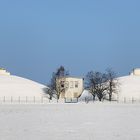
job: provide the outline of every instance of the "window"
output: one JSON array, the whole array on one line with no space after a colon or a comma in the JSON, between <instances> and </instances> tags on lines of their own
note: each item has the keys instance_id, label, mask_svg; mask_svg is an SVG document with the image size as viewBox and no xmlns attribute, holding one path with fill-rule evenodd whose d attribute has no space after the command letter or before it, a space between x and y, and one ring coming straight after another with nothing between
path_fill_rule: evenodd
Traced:
<instances>
[{"instance_id":1,"label":"window","mask_svg":"<svg viewBox=\"0 0 140 140\"><path fill-rule=\"evenodd\" d=\"M78 88L78 81L75 81L75 88Z\"/></svg>"},{"instance_id":2,"label":"window","mask_svg":"<svg viewBox=\"0 0 140 140\"><path fill-rule=\"evenodd\" d=\"M67 80L65 83L65 88L69 88L69 82Z\"/></svg>"},{"instance_id":3,"label":"window","mask_svg":"<svg viewBox=\"0 0 140 140\"><path fill-rule=\"evenodd\" d=\"M65 85L63 84L66 82L62 81L60 82L61 88L64 88Z\"/></svg>"},{"instance_id":4,"label":"window","mask_svg":"<svg viewBox=\"0 0 140 140\"><path fill-rule=\"evenodd\" d=\"M72 81L70 81L70 88L73 88L74 86L74 82Z\"/></svg>"}]
</instances>

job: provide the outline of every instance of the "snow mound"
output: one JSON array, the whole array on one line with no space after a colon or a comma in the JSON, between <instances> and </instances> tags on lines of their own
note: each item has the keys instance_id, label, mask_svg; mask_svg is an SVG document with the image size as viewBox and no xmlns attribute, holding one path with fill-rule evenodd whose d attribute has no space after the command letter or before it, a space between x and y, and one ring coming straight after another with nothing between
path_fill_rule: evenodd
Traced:
<instances>
[{"instance_id":1,"label":"snow mound","mask_svg":"<svg viewBox=\"0 0 140 140\"><path fill-rule=\"evenodd\" d=\"M46 86L33 81L31 81L31 80L16 76L6 76L0 75L0 97L4 97L2 96L9 97L27 97L25 96L30 97L40 97L45 95L45 89L47 88Z\"/></svg>"},{"instance_id":2,"label":"snow mound","mask_svg":"<svg viewBox=\"0 0 140 140\"><path fill-rule=\"evenodd\" d=\"M93 96L88 90L84 90L80 97L79 96L79 101L88 100L93 100Z\"/></svg>"},{"instance_id":3,"label":"snow mound","mask_svg":"<svg viewBox=\"0 0 140 140\"><path fill-rule=\"evenodd\" d=\"M137 100L135 101L140 101L140 76L130 75L132 76L128 76L120 77L118 79L119 85L118 90L118 94L114 93L112 96L113 101L114 100L118 100L123 101L125 100L128 101ZM84 91L79 98L79 101L82 101L86 99L89 100L93 100L93 97L91 93L90 93L86 90L84 90ZM108 100L108 96L106 96L107 98Z\"/></svg>"},{"instance_id":4,"label":"snow mound","mask_svg":"<svg viewBox=\"0 0 140 140\"><path fill-rule=\"evenodd\" d=\"M140 100L140 76L126 76L118 78L119 84L120 84L119 89L120 89L119 94L119 98L120 100L125 98L129 99L133 99L132 98Z\"/></svg>"}]
</instances>

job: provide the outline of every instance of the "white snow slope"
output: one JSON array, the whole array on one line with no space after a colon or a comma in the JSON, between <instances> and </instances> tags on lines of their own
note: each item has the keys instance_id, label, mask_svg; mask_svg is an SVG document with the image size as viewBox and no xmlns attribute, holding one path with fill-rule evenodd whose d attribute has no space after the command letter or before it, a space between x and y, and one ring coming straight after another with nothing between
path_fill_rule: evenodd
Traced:
<instances>
[{"instance_id":1,"label":"white snow slope","mask_svg":"<svg viewBox=\"0 0 140 140\"><path fill-rule=\"evenodd\" d=\"M113 94L113 98L115 99L119 99L120 101L124 101L124 98L127 102L128 101L132 102L132 100L139 101L140 103L140 76L136 76L132 75L133 76L129 76L119 77L118 79L119 85L118 90L118 94ZM85 100L85 98L89 99L93 99L92 95L87 91L85 89L84 91L79 99L80 100Z\"/></svg>"},{"instance_id":2,"label":"white snow slope","mask_svg":"<svg viewBox=\"0 0 140 140\"><path fill-rule=\"evenodd\" d=\"M45 94L44 89L47 88L43 85L33 81L23 78L15 76L4 76L0 75L0 97L6 96L7 97L20 97L18 96L23 97L27 97L25 96L32 97L40 97Z\"/></svg>"},{"instance_id":3,"label":"white snow slope","mask_svg":"<svg viewBox=\"0 0 140 140\"><path fill-rule=\"evenodd\" d=\"M130 105L126 104L120 105L122 104L109 104L99 103L97 104L93 103L91 104L58 104L36 105L0 105L0 140L140 140L140 124L139 126L140 118L140 104Z\"/></svg>"},{"instance_id":4,"label":"white snow slope","mask_svg":"<svg viewBox=\"0 0 140 140\"><path fill-rule=\"evenodd\" d=\"M2 100L4 96L10 98L11 96L13 97L17 97L17 99L20 95L21 99L23 96L25 99L26 95L28 97L40 97L46 95L44 89L46 89L46 86L30 80L28 79L23 78L16 76L4 76L0 75L0 97ZM132 100L132 98L137 99L135 100L140 100L140 76L126 76L118 78L119 84L120 82L119 100L124 100L124 98ZM81 98L84 97L84 100L86 96L87 97L92 98L92 95L87 93L85 90L84 92L81 97Z\"/></svg>"},{"instance_id":5,"label":"white snow slope","mask_svg":"<svg viewBox=\"0 0 140 140\"><path fill-rule=\"evenodd\" d=\"M133 98L137 100L140 100L140 76L123 76L125 77L120 77L118 80L120 84L119 98L120 100L124 99L124 98L132 100L131 99Z\"/></svg>"}]
</instances>

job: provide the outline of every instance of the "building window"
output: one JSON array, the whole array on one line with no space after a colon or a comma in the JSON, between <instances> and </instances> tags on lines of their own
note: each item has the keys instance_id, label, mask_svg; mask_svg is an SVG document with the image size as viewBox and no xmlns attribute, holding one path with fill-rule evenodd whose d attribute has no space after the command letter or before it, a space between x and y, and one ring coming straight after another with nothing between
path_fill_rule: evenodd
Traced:
<instances>
[{"instance_id":1,"label":"building window","mask_svg":"<svg viewBox=\"0 0 140 140\"><path fill-rule=\"evenodd\" d=\"M62 89L63 87L64 89L65 85L64 83L66 82L62 81L60 83Z\"/></svg>"},{"instance_id":2,"label":"building window","mask_svg":"<svg viewBox=\"0 0 140 140\"><path fill-rule=\"evenodd\" d=\"M78 88L78 81L75 81L75 88Z\"/></svg>"},{"instance_id":3,"label":"building window","mask_svg":"<svg viewBox=\"0 0 140 140\"><path fill-rule=\"evenodd\" d=\"M69 82L67 80L65 83L65 88L69 88Z\"/></svg>"},{"instance_id":4,"label":"building window","mask_svg":"<svg viewBox=\"0 0 140 140\"><path fill-rule=\"evenodd\" d=\"M70 88L73 88L74 86L74 82L72 81L70 81Z\"/></svg>"}]
</instances>

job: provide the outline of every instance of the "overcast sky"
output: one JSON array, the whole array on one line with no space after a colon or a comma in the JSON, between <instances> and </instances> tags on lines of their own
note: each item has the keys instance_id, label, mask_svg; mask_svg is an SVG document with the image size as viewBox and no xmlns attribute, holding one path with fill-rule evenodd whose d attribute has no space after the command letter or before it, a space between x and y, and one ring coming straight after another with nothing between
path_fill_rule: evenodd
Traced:
<instances>
[{"instance_id":1,"label":"overcast sky","mask_svg":"<svg viewBox=\"0 0 140 140\"><path fill-rule=\"evenodd\" d=\"M70 71L73 76L84 76L88 71L93 70L104 71L106 68L111 67L121 75L126 75L135 67L140 67L140 0L1 0L0 3L0 67L4 67L13 74L24 77L46 84L49 80L53 71L62 64Z\"/></svg>"}]
</instances>

